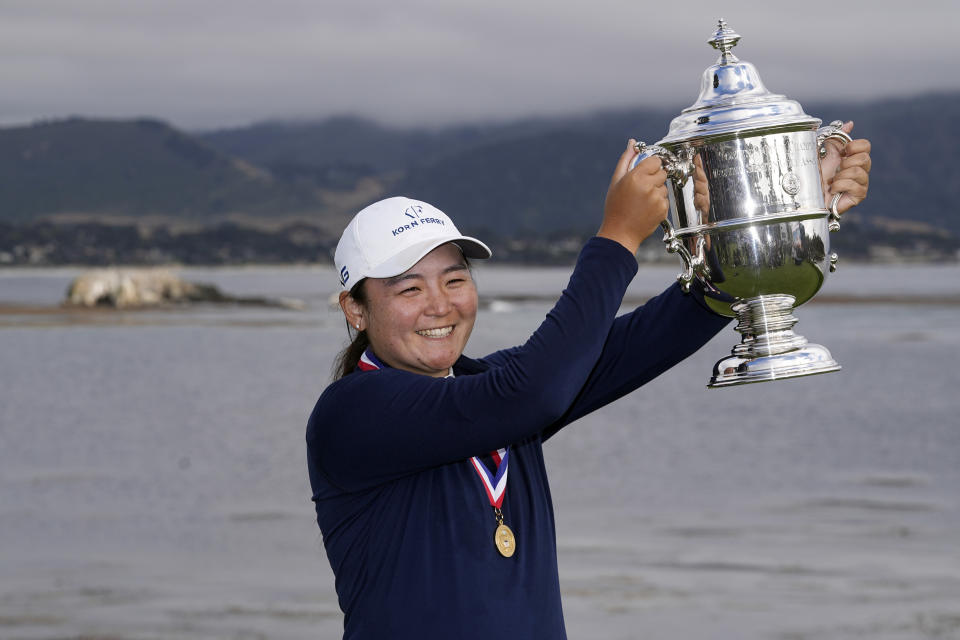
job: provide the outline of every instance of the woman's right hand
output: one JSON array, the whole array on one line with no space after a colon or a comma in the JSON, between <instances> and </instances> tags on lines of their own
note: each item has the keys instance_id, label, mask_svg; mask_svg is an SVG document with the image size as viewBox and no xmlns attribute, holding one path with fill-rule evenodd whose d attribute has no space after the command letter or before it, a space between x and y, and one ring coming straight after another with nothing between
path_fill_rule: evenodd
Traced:
<instances>
[{"instance_id":1,"label":"woman's right hand","mask_svg":"<svg viewBox=\"0 0 960 640\"><path fill-rule=\"evenodd\" d=\"M659 158L654 155L638 163L633 169L628 168L636 155L635 140L631 139L617 164L606 196L604 218L597 235L619 242L632 253L636 252L641 242L654 232L667 215L669 204L665 183L667 175Z\"/></svg>"}]
</instances>

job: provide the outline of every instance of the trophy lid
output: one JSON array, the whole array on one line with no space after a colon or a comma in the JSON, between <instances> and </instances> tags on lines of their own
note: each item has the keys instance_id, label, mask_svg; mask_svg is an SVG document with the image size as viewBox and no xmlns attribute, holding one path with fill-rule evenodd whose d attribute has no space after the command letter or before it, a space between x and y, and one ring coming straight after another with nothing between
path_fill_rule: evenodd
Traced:
<instances>
[{"instance_id":1,"label":"trophy lid","mask_svg":"<svg viewBox=\"0 0 960 640\"><path fill-rule=\"evenodd\" d=\"M696 102L672 120L668 134L660 143L661 144L765 128L794 125L818 127L821 121L806 114L798 102L768 91L753 64L738 59L731 51L742 37L727 26L721 17L717 29L707 42L721 53L714 65L705 70L702 77L700 94Z\"/></svg>"}]
</instances>

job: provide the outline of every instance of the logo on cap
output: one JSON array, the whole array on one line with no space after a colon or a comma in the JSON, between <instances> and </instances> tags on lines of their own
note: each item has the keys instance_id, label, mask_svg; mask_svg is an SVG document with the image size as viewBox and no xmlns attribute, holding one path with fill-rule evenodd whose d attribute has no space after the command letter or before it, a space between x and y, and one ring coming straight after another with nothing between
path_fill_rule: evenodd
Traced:
<instances>
[{"instance_id":1,"label":"logo on cap","mask_svg":"<svg viewBox=\"0 0 960 640\"><path fill-rule=\"evenodd\" d=\"M422 218L423 206L419 205L410 205L404 211L404 215L410 219L408 223L401 224L395 228L391 229L392 236L396 237L410 230L427 225L436 225L445 226L445 222L439 218L430 216Z\"/></svg>"},{"instance_id":2,"label":"logo on cap","mask_svg":"<svg viewBox=\"0 0 960 640\"><path fill-rule=\"evenodd\" d=\"M346 265L340 270L340 282L341 286L345 286L349 279L350 275Z\"/></svg>"}]
</instances>

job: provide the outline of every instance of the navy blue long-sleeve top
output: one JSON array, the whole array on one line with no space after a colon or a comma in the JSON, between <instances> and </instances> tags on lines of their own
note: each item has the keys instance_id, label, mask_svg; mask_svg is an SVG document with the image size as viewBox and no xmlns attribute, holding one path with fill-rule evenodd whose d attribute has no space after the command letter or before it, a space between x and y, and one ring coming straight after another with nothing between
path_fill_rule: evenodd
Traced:
<instances>
[{"instance_id":1,"label":"navy blue long-sleeve top","mask_svg":"<svg viewBox=\"0 0 960 640\"><path fill-rule=\"evenodd\" d=\"M554 516L541 445L560 428L644 384L699 348L728 322L704 309L675 285L631 313L616 318L626 288L638 269L634 257L617 242L595 237L584 246L566 290L542 324L525 344L478 359L459 357L451 378L435 378L391 368L353 373L331 384L320 396L307 426L308 466L317 516L344 615L345 639L459 638L488 640L497 632L515 638L556 640L565 637L558 576ZM496 521L486 493L469 457L510 446L508 483L501 511L516 537L516 553L502 558L493 542Z\"/></svg>"}]
</instances>

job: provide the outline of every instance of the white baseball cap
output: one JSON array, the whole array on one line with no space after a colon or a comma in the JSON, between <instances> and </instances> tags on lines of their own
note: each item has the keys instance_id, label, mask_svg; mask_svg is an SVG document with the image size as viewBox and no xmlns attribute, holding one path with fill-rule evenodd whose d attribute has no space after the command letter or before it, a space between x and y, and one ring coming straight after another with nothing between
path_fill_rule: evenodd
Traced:
<instances>
[{"instance_id":1,"label":"white baseball cap","mask_svg":"<svg viewBox=\"0 0 960 640\"><path fill-rule=\"evenodd\" d=\"M373 203L357 213L345 229L335 251L334 260L341 286L347 291L365 277L388 278L405 272L436 247L449 242L457 244L466 257L485 259L492 255L490 249L481 241L461 234L448 216L428 203L404 197L393 197Z\"/></svg>"}]
</instances>

